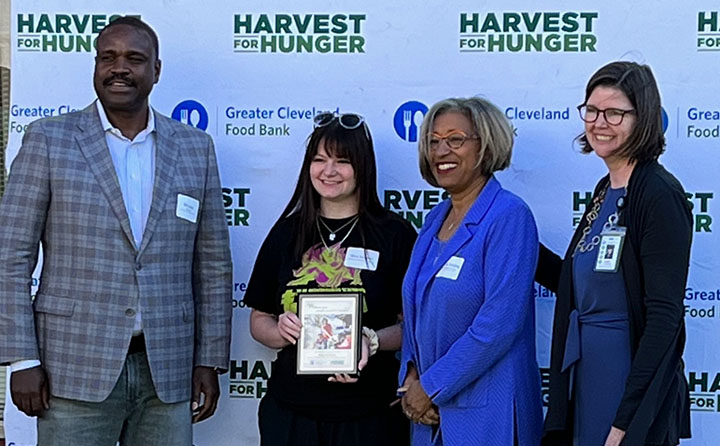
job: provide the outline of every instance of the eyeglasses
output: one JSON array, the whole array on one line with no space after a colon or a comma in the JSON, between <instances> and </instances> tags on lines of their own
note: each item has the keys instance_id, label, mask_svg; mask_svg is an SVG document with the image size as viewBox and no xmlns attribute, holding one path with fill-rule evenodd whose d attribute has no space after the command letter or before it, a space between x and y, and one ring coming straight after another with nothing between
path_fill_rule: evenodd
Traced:
<instances>
[{"instance_id":1,"label":"eyeglasses","mask_svg":"<svg viewBox=\"0 0 720 446\"><path fill-rule=\"evenodd\" d=\"M589 106L585 104L577 106L581 118L584 122L589 123L596 122L600 115L603 114L605 121L610 125L620 125L622 122L625 114L635 114L635 110L632 109L628 110L613 108L603 109L599 109L593 106Z\"/></svg>"},{"instance_id":2,"label":"eyeglasses","mask_svg":"<svg viewBox=\"0 0 720 446\"><path fill-rule=\"evenodd\" d=\"M328 112L316 114L313 120L314 122L314 128L318 128L327 126L337 119L340 126L348 130L354 130L362 126L363 126L367 139L370 140L370 136L368 128L365 122L365 118L359 114L349 113L340 114Z\"/></svg>"},{"instance_id":3,"label":"eyeglasses","mask_svg":"<svg viewBox=\"0 0 720 446\"><path fill-rule=\"evenodd\" d=\"M445 135L440 135L436 133L432 133L431 140L430 138L429 146L431 150L435 150L439 147L441 142L443 141L452 149L458 149L463 146L466 140L476 140L481 139L477 136L467 136L464 132L456 131Z\"/></svg>"}]
</instances>

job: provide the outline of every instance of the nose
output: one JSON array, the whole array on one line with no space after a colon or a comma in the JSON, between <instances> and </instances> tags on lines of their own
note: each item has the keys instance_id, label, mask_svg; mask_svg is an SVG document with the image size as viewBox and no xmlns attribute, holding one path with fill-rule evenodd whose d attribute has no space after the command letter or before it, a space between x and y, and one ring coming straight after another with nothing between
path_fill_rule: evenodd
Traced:
<instances>
[{"instance_id":1,"label":"nose","mask_svg":"<svg viewBox=\"0 0 720 446\"><path fill-rule=\"evenodd\" d=\"M117 57L113 62L112 66L110 68L111 72L114 73L125 73L129 72L129 70L127 64L127 60L123 57Z\"/></svg>"},{"instance_id":2,"label":"nose","mask_svg":"<svg viewBox=\"0 0 720 446\"><path fill-rule=\"evenodd\" d=\"M326 176L332 176L336 174L337 172L337 168L336 163L334 160L330 159L325 164L323 168L323 174Z\"/></svg>"},{"instance_id":3,"label":"nose","mask_svg":"<svg viewBox=\"0 0 720 446\"><path fill-rule=\"evenodd\" d=\"M443 138L438 143L434 150L436 156L443 156L451 152L452 150L448 143L447 139Z\"/></svg>"}]
</instances>

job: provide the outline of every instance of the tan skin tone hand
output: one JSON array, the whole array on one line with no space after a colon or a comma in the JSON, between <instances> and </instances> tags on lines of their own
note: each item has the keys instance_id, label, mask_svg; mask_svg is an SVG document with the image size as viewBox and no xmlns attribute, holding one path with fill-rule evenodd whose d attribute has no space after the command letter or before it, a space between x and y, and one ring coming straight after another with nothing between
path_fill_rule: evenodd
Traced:
<instances>
[{"instance_id":1,"label":"tan skin tone hand","mask_svg":"<svg viewBox=\"0 0 720 446\"><path fill-rule=\"evenodd\" d=\"M605 442L605 446L619 446L621 443L625 435L625 431L612 426L609 434Z\"/></svg>"},{"instance_id":2,"label":"tan skin tone hand","mask_svg":"<svg viewBox=\"0 0 720 446\"><path fill-rule=\"evenodd\" d=\"M406 391L401 401L404 413L410 419L415 422L432 425L439 423L439 414L436 407L421 385L417 371L413 365L409 365L408 372L404 384Z\"/></svg>"}]
</instances>

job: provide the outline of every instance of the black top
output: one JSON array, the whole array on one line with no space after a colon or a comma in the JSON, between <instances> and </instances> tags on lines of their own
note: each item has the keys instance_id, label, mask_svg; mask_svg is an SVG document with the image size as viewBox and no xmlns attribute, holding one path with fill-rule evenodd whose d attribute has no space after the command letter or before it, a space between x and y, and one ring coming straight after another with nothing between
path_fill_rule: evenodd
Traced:
<instances>
[{"instance_id":1,"label":"black top","mask_svg":"<svg viewBox=\"0 0 720 446\"><path fill-rule=\"evenodd\" d=\"M292 259L300 219L294 215L277 222L262 245L243 301L250 307L266 313L278 315L288 310L296 313L296 297L298 293L330 290L364 292L367 312L362 313L362 325L377 330L396 324L402 310L401 287L416 235L411 225L390 211L378 218L362 217L338 251L338 257L342 257L335 267L330 266L330 259L321 255L326 250L315 230L311 245L301 259ZM395 398L399 365L394 352L378 350L361 372L358 382L352 384L332 383L327 381L328 376L296 375L296 346L289 345L278 352L268 384L268 394L289 408L310 417L322 420L350 420L364 417L387 405ZM377 271L361 270L349 271L343 264L346 247L359 247L379 251ZM339 231L334 242L329 242L329 232L321 225L324 240L329 246L342 240L352 224ZM324 219L328 226L335 229L346 223L348 219L334 220ZM316 275L319 270L312 267L320 263L324 266L320 277Z\"/></svg>"},{"instance_id":2,"label":"black top","mask_svg":"<svg viewBox=\"0 0 720 446\"><path fill-rule=\"evenodd\" d=\"M692 215L682 187L675 177L656 161L638 164L634 169L627 189L627 207L620 217L619 225L627 227L627 238L622 250L621 265L626 289L630 327L631 369L613 425L626 431L624 444L641 445L646 443L676 445L680 438L689 438L689 394L682 360L685 338L683 297L687 279L692 233ZM557 294L553 330L550 375L549 405L545 423L544 445L572 445L572 412L569 402L569 373L561 373L569 315L574 308L572 281L572 254L586 224L584 215L563 260L541 245L536 281ZM596 186L594 196L605 187L610 179L607 175Z\"/></svg>"}]
</instances>

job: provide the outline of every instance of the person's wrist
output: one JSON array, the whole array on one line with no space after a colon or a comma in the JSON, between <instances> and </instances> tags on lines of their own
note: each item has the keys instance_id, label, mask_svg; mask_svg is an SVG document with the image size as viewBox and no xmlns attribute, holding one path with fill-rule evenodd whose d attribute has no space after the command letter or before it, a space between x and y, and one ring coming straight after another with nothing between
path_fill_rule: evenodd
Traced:
<instances>
[{"instance_id":1,"label":"person's wrist","mask_svg":"<svg viewBox=\"0 0 720 446\"><path fill-rule=\"evenodd\" d=\"M379 337L375 331L367 327L363 327L362 330L363 337L364 337L368 340L369 352L369 356L373 356L377 352L379 348Z\"/></svg>"}]
</instances>

